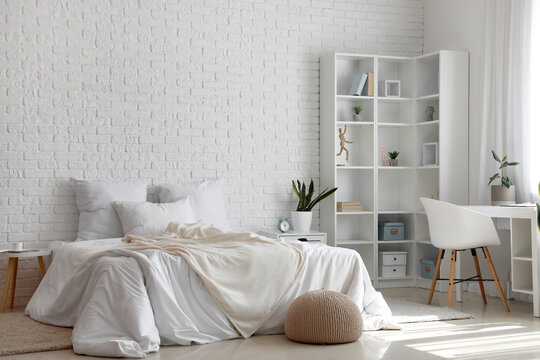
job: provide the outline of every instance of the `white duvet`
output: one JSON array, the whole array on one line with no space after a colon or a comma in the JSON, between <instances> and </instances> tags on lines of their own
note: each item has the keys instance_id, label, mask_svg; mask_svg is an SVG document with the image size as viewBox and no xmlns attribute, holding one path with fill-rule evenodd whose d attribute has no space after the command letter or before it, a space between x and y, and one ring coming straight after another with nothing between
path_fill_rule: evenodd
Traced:
<instances>
[{"instance_id":1,"label":"white duvet","mask_svg":"<svg viewBox=\"0 0 540 360\"><path fill-rule=\"evenodd\" d=\"M118 243L121 239L110 239L72 243L55 250L53 262L26 309L26 313L36 320L50 324L74 328L72 339L75 353L97 356L134 357L145 357L146 353L157 351L160 345L178 344L182 345L201 344L240 337L206 288L202 281L181 257L154 250L136 252L122 249L106 249L111 244ZM366 269L358 253L344 248L334 248L319 244L303 244L306 255L306 265L300 277L271 316L257 331L258 335L283 333L285 316L291 302L305 292L322 288L338 291L350 297L359 306L363 313L365 330L375 330L383 327L394 328L389 318L391 313L384 299L372 286ZM80 254L89 254L88 249L100 250L81 263Z\"/></svg>"}]
</instances>

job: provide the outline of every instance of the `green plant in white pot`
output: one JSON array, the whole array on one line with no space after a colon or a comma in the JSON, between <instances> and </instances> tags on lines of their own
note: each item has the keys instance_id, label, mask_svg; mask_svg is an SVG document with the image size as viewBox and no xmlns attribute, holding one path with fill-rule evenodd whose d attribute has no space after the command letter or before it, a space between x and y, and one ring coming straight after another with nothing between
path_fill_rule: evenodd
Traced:
<instances>
[{"instance_id":1,"label":"green plant in white pot","mask_svg":"<svg viewBox=\"0 0 540 360\"><path fill-rule=\"evenodd\" d=\"M515 187L512 183L509 177L505 173L505 169L510 166L515 166L519 165L519 162L510 162L507 160L508 156L506 154L501 160L497 154L492 150L493 157L499 164L498 172L496 173L489 179L488 186L492 184L495 180L500 179L501 185L491 185L491 205L514 204L515 202Z\"/></svg>"},{"instance_id":2,"label":"green plant in white pot","mask_svg":"<svg viewBox=\"0 0 540 360\"><path fill-rule=\"evenodd\" d=\"M291 211L291 217L293 229L299 231L309 231L311 227L312 217L312 210L315 205L326 198L332 195L338 188L329 189L331 190L326 189L322 192L314 199L312 200L314 193L314 183L312 179L307 190L305 183L298 180L296 180L296 185L294 180L292 180L293 190L296 195L299 199L298 205L295 211Z\"/></svg>"},{"instance_id":3,"label":"green plant in white pot","mask_svg":"<svg viewBox=\"0 0 540 360\"><path fill-rule=\"evenodd\" d=\"M353 121L362 121L362 117L361 112L363 110L361 106L357 106L353 107L354 114L353 115Z\"/></svg>"}]
</instances>

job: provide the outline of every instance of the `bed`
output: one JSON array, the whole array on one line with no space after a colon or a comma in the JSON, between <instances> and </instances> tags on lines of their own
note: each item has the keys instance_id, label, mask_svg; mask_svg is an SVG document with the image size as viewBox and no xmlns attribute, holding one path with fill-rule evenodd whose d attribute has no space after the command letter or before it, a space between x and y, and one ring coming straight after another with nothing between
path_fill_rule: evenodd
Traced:
<instances>
[{"instance_id":1,"label":"bed","mask_svg":"<svg viewBox=\"0 0 540 360\"><path fill-rule=\"evenodd\" d=\"M260 288L229 289L224 301L212 282L213 277L219 278L215 267L202 271L185 252L149 246L138 247L119 237L97 240L90 240L67 243L54 250L52 263L25 311L31 318L44 323L73 328L72 340L74 351L79 354L96 356L141 358L165 345L181 345L202 344L254 335L280 334L284 332L284 321L289 305L300 295L308 291L322 289L338 291L350 297L362 311L365 331L396 327L390 320L391 313L381 294L374 289L363 261L356 251L322 245L271 239L247 232L237 233L214 227L204 221L192 224L170 223L165 234L175 234L175 239L151 238L156 243L172 240L184 243L190 238L196 249L201 240L213 238L214 243L206 243L198 251L204 255L205 245L211 262L222 262L212 244L220 245L243 241L247 247L259 242L269 252L281 247L297 253L300 260L294 277L279 271L285 264L273 263L269 260L251 259L263 269L262 281L252 282ZM251 323L245 326L238 319L242 312L253 312ZM273 272L284 278L285 287L272 279ZM276 288L276 293L273 302L266 306L266 298ZM237 256L223 259L230 263L243 259ZM234 315L235 303L239 308L240 315ZM250 252L242 252L244 258L251 258ZM137 238L144 242L152 237ZM256 295L260 292L265 292L264 298ZM241 280L239 272L233 274ZM252 264L247 266L254 272Z\"/></svg>"}]
</instances>

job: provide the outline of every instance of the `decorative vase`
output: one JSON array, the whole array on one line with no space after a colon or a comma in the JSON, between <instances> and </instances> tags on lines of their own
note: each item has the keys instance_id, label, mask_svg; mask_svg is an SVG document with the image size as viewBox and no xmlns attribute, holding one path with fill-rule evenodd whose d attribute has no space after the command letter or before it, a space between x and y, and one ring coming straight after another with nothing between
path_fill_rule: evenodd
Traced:
<instances>
[{"instance_id":1,"label":"decorative vase","mask_svg":"<svg viewBox=\"0 0 540 360\"><path fill-rule=\"evenodd\" d=\"M391 163L391 166L398 166L398 159L390 159Z\"/></svg>"},{"instance_id":2,"label":"decorative vase","mask_svg":"<svg viewBox=\"0 0 540 360\"><path fill-rule=\"evenodd\" d=\"M507 188L503 185L491 185L491 205L515 204L516 195L515 194L515 186L511 184L510 188Z\"/></svg>"},{"instance_id":3,"label":"decorative vase","mask_svg":"<svg viewBox=\"0 0 540 360\"><path fill-rule=\"evenodd\" d=\"M312 220L312 212L310 211L291 211L291 215L292 225L293 229L299 231L310 231Z\"/></svg>"},{"instance_id":4,"label":"decorative vase","mask_svg":"<svg viewBox=\"0 0 540 360\"><path fill-rule=\"evenodd\" d=\"M359 122L362 121L362 116L363 115L354 113L353 116L353 121Z\"/></svg>"}]
</instances>

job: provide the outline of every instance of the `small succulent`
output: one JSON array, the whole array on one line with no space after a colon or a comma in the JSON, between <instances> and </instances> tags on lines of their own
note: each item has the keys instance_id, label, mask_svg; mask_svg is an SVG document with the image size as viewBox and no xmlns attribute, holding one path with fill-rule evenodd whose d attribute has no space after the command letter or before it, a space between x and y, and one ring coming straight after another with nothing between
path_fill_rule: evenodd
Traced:
<instances>
[{"instance_id":1,"label":"small succulent","mask_svg":"<svg viewBox=\"0 0 540 360\"><path fill-rule=\"evenodd\" d=\"M313 200L311 200L314 193L314 183L312 179L308 190L306 194L306 186L304 182L301 183L298 179L297 181L297 185L293 179L292 184L294 193L298 196L299 202L296 211L311 211L314 206L319 202L333 194L338 188L334 188L330 190L326 189L322 192Z\"/></svg>"},{"instance_id":2,"label":"small succulent","mask_svg":"<svg viewBox=\"0 0 540 360\"><path fill-rule=\"evenodd\" d=\"M488 186L494 181L497 179L501 179L501 185L503 185L507 188L509 188L513 184L508 176L504 174L504 169L509 166L515 166L519 165L519 162L511 162L507 161L507 155L503 155L505 156L501 160L496 153L492 150L492 154L494 159L499 163L499 168L497 168L501 171L496 173L489 179Z\"/></svg>"},{"instance_id":3,"label":"small succulent","mask_svg":"<svg viewBox=\"0 0 540 360\"><path fill-rule=\"evenodd\" d=\"M359 115L362 110L362 107L358 106L354 107L353 108L353 109L356 115Z\"/></svg>"},{"instance_id":4,"label":"small succulent","mask_svg":"<svg viewBox=\"0 0 540 360\"><path fill-rule=\"evenodd\" d=\"M388 152L388 156L389 154L390 159L397 159L397 158L400 153L401 152L399 152L395 150L391 152Z\"/></svg>"}]
</instances>

